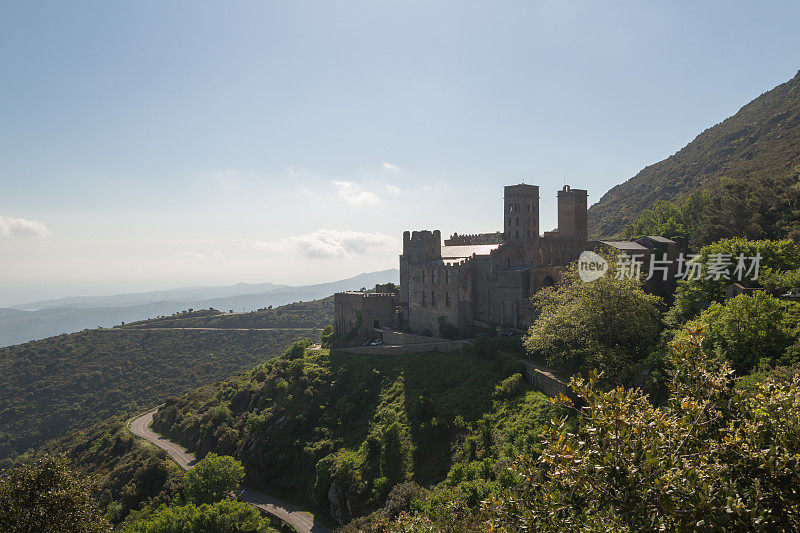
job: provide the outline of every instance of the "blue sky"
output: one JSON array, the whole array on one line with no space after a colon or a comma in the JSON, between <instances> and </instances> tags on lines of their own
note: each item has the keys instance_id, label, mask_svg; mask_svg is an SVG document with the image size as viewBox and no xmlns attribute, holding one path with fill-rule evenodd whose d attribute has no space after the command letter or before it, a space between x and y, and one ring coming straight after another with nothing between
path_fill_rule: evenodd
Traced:
<instances>
[{"instance_id":1,"label":"blue sky","mask_svg":"<svg viewBox=\"0 0 800 533\"><path fill-rule=\"evenodd\" d=\"M541 185L542 230L555 226L554 193L564 182L589 190L591 202L644 167L669 155L761 93L791 78L800 67L797 33L798 3L690 2L426 2L388 0L343 2L4 2L0 12L0 307L38 298L244 282L313 283L396 266L402 230L440 228L444 234L498 230L501 226L501 186L523 181Z\"/></svg>"}]
</instances>

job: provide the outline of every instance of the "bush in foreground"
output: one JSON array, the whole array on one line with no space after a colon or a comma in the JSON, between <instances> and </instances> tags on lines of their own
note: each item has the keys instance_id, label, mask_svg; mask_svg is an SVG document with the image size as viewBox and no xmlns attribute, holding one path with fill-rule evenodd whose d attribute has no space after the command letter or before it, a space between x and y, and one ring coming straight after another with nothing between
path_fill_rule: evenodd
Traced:
<instances>
[{"instance_id":1,"label":"bush in foreground","mask_svg":"<svg viewBox=\"0 0 800 533\"><path fill-rule=\"evenodd\" d=\"M671 345L670 358L674 368L670 386L671 397L663 407L655 408L641 391L618 388L606 393L596 389L597 375L571 381L572 390L586 402L579 415L580 423L573 433L561 421L553 424L543 436L540 456L520 456L512 468L521 480L512 490L486 504L492 528L502 531L629 531L658 530L691 531L797 530L800 525L800 376L779 384L768 380L752 390L737 389L728 363L717 364L702 354L703 328L699 326Z\"/></svg>"},{"instance_id":2,"label":"bush in foreground","mask_svg":"<svg viewBox=\"0 0 800 533\"><path fill-rule=\"evenodd\" d=\"M102 517L96 503L92 498L92 479L83 477L72 470L63 456L55 456L47 455L35 462L0 472L0 531L7 532L68 533L73 532L88 533L110 531L110 526Z\"/></svg>"}]
</instances>

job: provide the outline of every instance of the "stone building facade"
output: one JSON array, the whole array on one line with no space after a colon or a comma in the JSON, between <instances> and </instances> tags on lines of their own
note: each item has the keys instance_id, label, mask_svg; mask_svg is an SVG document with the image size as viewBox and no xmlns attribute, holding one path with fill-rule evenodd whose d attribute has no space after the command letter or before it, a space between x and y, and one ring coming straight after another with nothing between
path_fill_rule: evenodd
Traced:
<instances>
[{"instance_id":1,"label":"stone building facade","mask_svg":"<svg viewBox=\"0 0 800 533\"><path fill-rule=\"evenodd\" d=\"M338 337L346 340L346 344L350 345L359 344L374 338L376 329L387 327L395 329L399 327L396 303L397 294L387 293L364 292L343 292L334 294L335 332Z\"/></svg>"},{"instance_id":2,"label":"stone building facade","mask_svg":"<svg viewBox=\"0 0 800 533\"><path fill-rule=\"evenodd\" d=\"M539 186L520 184L504 187L503 231L476 235L453 235L443 244L439 230L405 232L403 238L403 253L400 257L400 302L404 326L414 333L435 335L467 335L477 322L522 330L533 322L533 313L529 298L541 287L554 284L559 278L561 270L587 247L587 191L565 187L558 193L558 229L539 235Z\"/></svg>"}]
</instances>

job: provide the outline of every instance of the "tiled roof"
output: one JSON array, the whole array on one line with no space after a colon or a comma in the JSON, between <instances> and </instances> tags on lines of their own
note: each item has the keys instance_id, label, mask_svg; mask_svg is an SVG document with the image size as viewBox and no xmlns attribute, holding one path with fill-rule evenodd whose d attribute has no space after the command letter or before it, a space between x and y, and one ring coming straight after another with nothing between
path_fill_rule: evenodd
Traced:
<instances>
[{"instance_id":1,"label":"tiled roof","mask_svg":"<svg viewBox=\"0 0 800 533\"><path fill-rule=\"evenodd\" d=\"M601 243L616 249L630 251L639 251L646 252L650 250L646 247L633 241L601 241Z\"/></svg>"},{"instance_id":2,"label":"tiled roof","mask_svg":"<svg viewBox=\"0 0 800 533\"><path fill-rule=\"evenodd\" d=\"M488 255L492 250L496 249L501 245L497 244L492 244L488 245L467 245L445 246L441 247L441 257L444 259L448 259L467 258L473 255Z\"/></svg>"},{"instance_id":3,"label":"tiled roof","mask_svg":"<svg viewBox=\"0 0 800 533\"><path fill-rule=\"evenodd\" d=\"M676 242L675 241L664 237L658 236L647 236L647 238L655 242L670 244L676 244Z\"/></svg>"}]
</instances>

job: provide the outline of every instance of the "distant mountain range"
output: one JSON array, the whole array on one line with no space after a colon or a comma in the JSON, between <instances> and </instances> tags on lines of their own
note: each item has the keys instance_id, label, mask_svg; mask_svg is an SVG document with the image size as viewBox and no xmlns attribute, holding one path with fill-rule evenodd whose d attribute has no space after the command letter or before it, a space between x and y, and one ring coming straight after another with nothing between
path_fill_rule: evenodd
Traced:
<instances>
[{"instance_id":1,"label":"distant mountain range","mask_svg":"<svg viewBox=\"0 0 800 533\"><path fill-rule=\"evenodd\" d=\"M643 210L653 207L658 201L673 201L697 189L716 186L722 176L746 180L767 177L782 177L800 165L800 71L794 78L761 95L740 109L737 113L703 132L685 147L673 155L640 171L636 176L609 190L588 212L589 232L594 237L619 235Z\"/></svg>"},{"instance_id":2,"label":"distant mountain range","mask_svg":"<svg viewBox=\"0 0 800 533\"><path fill-rule=\"evenodd\" d=\"M272 283L250 284L240 283L230 286L203 287L205 286L179 288L167 290L123 294L107 296L88 296L68 297L46 300L11 306L11 308L32 311L50 308L67 307L75 308L122 307L140 305L160 301L186 301L205 300L215 298L227 298L241 295L266 293L274 289L291 287L286 285L277 285Z\"/></svg>"},{"instance_id":3,"label":"distant mountain range","mask_svg":"<svg viewBox=\"0 0 800 533\"><path fill-rule=\"evenodd\" d=\"M225 311L251 311L270 306L275 306L327 297L336 292L374 287L376 283L399 282L399 272L396 268L382 271L362 274L348 279L325 283L303 286L288 286L269 283L257 284L239 284L223 287L194 287L169 290L108 296L72 297L34 302L7 308L0 308L0 346L8 346L55 335L100 327L109 327L125 322L130 322L170 314L191 308L198 309L214 308Z\"/></svg>"}]
</instances>

